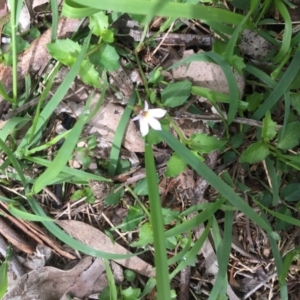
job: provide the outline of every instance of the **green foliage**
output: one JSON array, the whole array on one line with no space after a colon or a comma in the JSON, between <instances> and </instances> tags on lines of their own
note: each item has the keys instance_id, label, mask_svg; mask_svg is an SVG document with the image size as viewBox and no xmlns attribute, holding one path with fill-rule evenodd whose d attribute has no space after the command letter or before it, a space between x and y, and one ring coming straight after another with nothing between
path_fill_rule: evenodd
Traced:
<instances>
[{"instance_id":1,"label":"green foliage","mask_svg":"<svg viewBox=\"0 0 300 300\"><path fill-rule=\"evenodd\" d=\"M121 295L123 298L121 299L128 300L134 300L138 299L139 294L140 296L141 290L138 288L134 289L131 287L126 288L128 289L122 290L121 291Z\"/></svg>"},{"instance_id":2,"label":"green foliage","mask_svg":"<svg viewBox=\"0 0 300 300\"><path fill-rule=\"evenodd\" d=\"M102 38L104 42L110 43L114 42L114 36L113 32L109 29L107 28L109 27L108 16L105 15L103 11L100 11L100 12L93 14L90 18L89 28L91 29L93 34Z\"/></svg>"},{"instance_id":3,"label":"green foliage","mask_svg":"<svg viewBox=\"0 0 300 300\"><path fill-rule=\"evenodd\" d=\"M298 183L290 183L282 188L280 191L280 195L285 201L290 202L295 202L300 200L300 184Z\"/></svg>"},{"instance_id":4,"label":"green foliage","mask_svg":"<svg viewBox=\"0 0 300 300\"><path fill-rule=\"evenodd\" d=\"M192 86L191 82L187 80L182 80L184 81L174 83L170 83L163 91L161 95L162 102L165 106L170 107L176 107L181 105L185 103L191 92L191 88Z\"/></svg>"},{"instance_id":5,"label":"green foliage","mask_svg":"<svg viewBox=\"0 0 300 300\"><path fill-rule=\"evenodd\" d=\"M8 285L8 279L7 275L9 263L11 259L12 252L12 248L13 247L9 246L6 252L6 257L4 261L2 263L0 267L0 296L1 300L2 298L6 292Z\"/></svg>"},{"instance_id":6,"label":"green foliage","mask_svg":"<svg viewBox=\"0 0 300 300\"><path fill-rule=\"evenodd\" d=\"M116 205L120 200L123 197L124 193L124 188L118 188L118 186L112 189L112 190L109 194L105 199L104 202L109 205ZM117 190L116 192L114 191Z\"/></svg>"},{"instance_id":7,"label":"green foliage","mask_svg":"<svg viewBox=\"0 0 300 300\"><path fill-rule=\"evenodd\" d=\"M239 211L268 234L279 281L281 299L288 299L286 280L290 266L298 253L299 249L288 252L283 259L278 249L279 234L271 229L288 231L292 225L300 226L299 220L293 217L294 210L299 209L299 188L297 173L300 169L299 143L300 139L298 116L300 112L299 87L299 34L294 33L288 9L289 1L232 1L231 5L237 9L235 14L226 10L216 1L174 1L159 5L155 1L131 0L92 1L66 0L63 5L63 14L74 17L89 17L89 27L93 35L93 42L88 37L83 44L81 35L76 43L70 39L57 41L52 34L52 42L47 47L53 58L70 67L70 73L44 108L36 109L36 117L30 130L24 134L19 145L14 141L7 146L11 139L15 139L17 130L30 121L30 116L10 119L0 131L0 146L6 159L1 167L7 181L13 180L24 187L24 195L27 200L26 207L30 207L32 213L27 213L24 207L9 206L10 212L18 217L42 222L51 233L74 248L90 255L101 257L115 256L95 250L71 238L49 221L35 197L44 187L57 183L69 182L86 186L90 178L109 181L104 177L86 172L91 160L90 156L97 143L93 137L81 149L76 146L89 114L89 105L69 132L46 141L42 140L47 121L65 95L74 78L79 75L84 82L96 88L103 88L106 73L116 70L119 66L120 55L124 55L142 73L144 66L139 60L141 56L139 50L158 45L154 38L144 38L133 52L125 55L125 50L115 49L115 35L110 23L126 11L143 25L145 35L148 30L148 21L155 15L167 17L158 33L166 32L174 21L173 31L178 31L183 22L176 23L174 18L198 19L214 33L222 37L223 41L216 39L211 52L197 54L178 63L188 63L194 60L213 62L220 66L225 76L229 90L227 94L201 87L196 87L188 80L171 83L163 82L163 67L155 68L148 74L142 74L145 91L140 98L156 105L170 108L170 114L162 122L163 131L151 131L147 137L145 161L147 177L135 184L132 192L131 186L125 189L131 193L135 203L128 206L128 214L119 227L124 232L139 229L139 239L131 244L138 247L154 244L155 265L157 272L157 299L168 299L176 295L170 289L170 280L186 266L195 264L195 259L210 231L212 233L219 265L219 271L209 299L221 299L226 292L228 260L231 246L233 211ZM215 203L203 203L194 208L195 217L187 219L187 209L179 215L178 211L162 208L158 188L158 177L151 146L162 142L174 150L164 175L168 177L176 177L189 165L219 193ZM227 110L228 120L224 120L225 135L222 140L211 135L195 133L187 139L172 121L173 110L186 102L191 93L206 98L214 105L222 105ZM225 163L238 159L242 163L251 164L265 160L264 169L268 176L259 177L264 187L258 192L235 178L229 170L218 176L203 163L203 157L215 150L220 151L220 160ZM238 46L243 29L254 30L273 44L274 48L263 60L267 64L252 64L251 59L245 63ZM11 35L13 51L5 56L6 61L13 64L13 86L12 97L0 83L0 94L16 108L24 99L17 92L17 52L28 46L16 32L19 7L12 9ZM116 132L111 155L108 160L110 176L130 168L128 161L118 171L119 155L124 131L134 103L126 107L126 118L122 119ZM110 287L100 294L98 299L136 299L145 297L141 291L132 287L118 291L106 261ZM283 23L284 28L280 40L271 29L265 30L265 24L270 25L269 14L271 2ZM247 125L235 125L233 136L230 126L237 116L262 121L257 123L256 137ZM66 146L59 150L51 162L41 156L61 138L66 138ZM246 81L252 85L245 90L246 95L240 95L233 71L233 66L240 74L245 73ZM88 203L93 203L94 199L90 188L86 187L72 194L72 202L86 196ZM80 156L83 166L82 170L73 170L65 165L75 152ZM104 201L108 205L117 205L125 192L124 188L115 193L111 192ZM32 178L24 174L25 168L32 164L38 165L45 172ZM190 232L199 224L205 224L205 230L202 236L193 243ZM247 194L261 210L259 214L239 196L240 192ZM224 218L224 237L220 233L215 216L216 211L221 211ZM4 261L0 269L0 295L5 289L6 266ZM176 255L168 260L165 249L176 249ZM250 165L244 165L246 174L257 176ZM37 93L32 86L26 85L26 96ZM148 292L156 285L155 280L144 287ZM39 32L32 29L28 35L38 36ZM170 127L177 133L173 136L168 134ZM156 88L165 85L161 94ZM105 14L107 10L112 12L110 18ZM148 198L150 202L150 215L148 211ZM281 116L281 107L286 108ZM175 266L172 272L167 267ZM13 166L14 172L7 171ZM57 24L53 24L54 34Z\"/></svg>"},{"instance_id":8,"label":"green foliage","mask_svg":"<svg viewBox=\"0 0 300 300\"><path fill-rule=\"evenodd\" d=\"M76 190L70 198L71 201L77 201L84 198L86 202L91 204L95 203L95 199L94 195L92 191L89 187L85 187L85 188L78 190Z\"/></svg>"},{"instance_id":9,"label":"green foliage","mask_svg":"<svg viewBox=\"0 0 300 300\"><path fill-rule=\"evenodd\" d=\"M109 71L115 71L119 66L119 56L115 49L115 48L110 45L106 44L105 44L101 46L100 50L96 53L97 59L98 64L106 70Z\"/></svg>"},{"instance_id":10,"label":"green foliage","mask_svg":"<svg viewBox=\"0 0 300 300\"><path fill-rule=\"evenodd\" d=\"M249 146L242 154L240 158L240 163L255 163L264 160L270 153L268 146L263 142L261 141L262 142L257 142Z\"/></svg>"},{"instance_id":11,"label":"green foliage","mask_svg":"<svg viewBox=\"0 0 300 300\"><path fill-rule=\"evenodd\" d=\"M165 174L166 177L174 177L178 175L185 170L186 166L186 162L178 155L179 154L173 153L172 157L168 160L167 164L167 168Z\"/></svg>"},{"instance_id":12,"label":"green foliage","mask_svg":"<svg viewBox=\"0 0 300 300\"><path fill-rule=\"evenodd\" d=\"M272 121L270 112L267 112L264 119L263 120L262 137L264 141L269 141L273 139L276 135L277 134L276 129L276 122Z\"/></svg>"},{"instance_id":13,"label":"green foliage","mask_svg":"<svg viewBox=\"0 0 300 300\"><path fill-rule=\"evenodd\" d=\"M284 128L280 129L279 133L278 134L278 142L277 147L281 149L286 150L294 148L295 146L299 144L300 138L300 132L299 128L300 124L299 122L292 122L294 123L290 123Z\"/></svg>"},{"instance_id":14,"label":"green foliage","mask_svg":"<svg viewBox=\"0 0 300 300\"><path fill-rule=\"evenodd\" d=\"M225 146L226 142L225 140L220 140L213 136L209 136L208 134L200 133L194 133L189 139L188 144L190 148L196 151L201 154L208 153L209 153L215 150L220 150L221 152L224 146Z\"/></svg>"}]
</instances>

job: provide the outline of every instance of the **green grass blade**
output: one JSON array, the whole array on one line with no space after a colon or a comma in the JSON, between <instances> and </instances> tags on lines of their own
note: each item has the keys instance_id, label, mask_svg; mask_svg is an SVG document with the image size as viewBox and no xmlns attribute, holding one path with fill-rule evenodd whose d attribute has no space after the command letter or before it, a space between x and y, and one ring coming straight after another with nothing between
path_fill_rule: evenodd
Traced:
<instances>
[{"instance_id":1,"label":"green grass blade","mask_svg":"<svg viewBox=\"0 0 300 300\"><path fill-rule=\"evenodd\" d=\"M200 237L195 243L193 247L191 249L184 257L175 269L170 275L170 278L172 278L181 271L181 270L190 265L193 265L198 254L208 236L211 227L212 221L212 219L210 219L205 227L205 229Z\"/></svg>"},{"instance_id":2,"label":"green grass blade","mask_svg":"<svg viewBox=\"0 0 300 300\"><path fill-rule=\"evenodd\" d=\"M279 279L280 277L280 274L282 274L283 267L283 263L281 255L279 251L278 246L274 238L270 235L268 235L275 263L276 269L277 274ZM287 287L286 278L281 278L283 280L279 281L280 290L281 300L288 300L288 294Z\"/></svg>"},{"instance_id":3,"label":"green grass blade","mask_svg":"<svg viewBox=\"0 0 300 300\"><path fill-rule=\"evenodd\" d=\"M226 58L228 62L234 54L235 48L239 37L244 27L248 21L253 12L259 3L259 1L257 0L252 0L250 9L247 14L243 19L238 25L235 30L228 42L225 53L225 58Z\"/></svg>"},{"instance_id":4,"label":"green grass blade","mask_svg":"<svg viewBox=\"0 0 300 300\"><path fill-rule=\"evenodd\" d=\"M266 157L265 161L266 163L267 170L268 170L272 186L272 190L273 200L272 204L275 208L278 205L279 201L279 186L277 177L276 170L274 166L273 161L269 158L271 157Z\"/></svg>"},{"instance_id":5,"label":"green grass blade","mask_svg":"<svg viewBox=\"0 0 300 300\"><path fill-rule=\"evenodd\" d=\"M31 120L31 118L29 117L14 117L6 122L2 129L0 131L0 139L4 140L5 142L9 134L11 134L16 127L17 126L19 125L21 127L23 126Z\"/></svg>"},{"instance_id":6,"label":"green grass blade","mask_svg":"<svg viewBox=\"0 0 300 300\"><path fill-rule=\"evenodd\" d=\"M166 245L164 235L164 226L162 213L161 206L161 201L159 195L158 189L156 172L153 153L152 146L146 139L145 148L145 155L146 175L148 187L150 206L151 223L153 231L153 236L155 252L154 254L155 258L156 275L157 283L158 300L163 300L170 299L171 295L169 276L168 271L167 258Z\"/></svg>"},{"instance_id":7,"label":"green grass blade","mask_svg":"<svg viewBox=\"0 0 300 300\"><path fill-rule=\"evenodd\" d=\"M88 182L89 180L93 180L107 182L112 182L111 180L101 176L94 174L85 172L85 171L75 169L65 166L64 166L61 171L62 173L58 175L67 178L72 179L76 179L82 181L83 184ZM45 167L49 167L52 163L51 161L37 157L26 157L24 158L28 160ZM51 182L49 182L50 186Z\"/></svg>"},{"instance_id":8,"label":"green grass blade","mask_svg":"<svg viewBox=\"0 0 300 300\"><path fill-rule=\"evenodd\" d=\"M34 184L32 189L33 193L39 193L44 187L48 185L50 181L57 177L71 157L73 151L77 144L81 134L86 121L86 113L83 112L69 134L66 139L63 145L55 157L52 163L36 180Z\"/></svg>"},{"instance_id":9,"label":"green grass blade","mask_svg":"<svg viewBox=\"0 0 300 300\"><path fill-rule=\"evenodd\" d=\"M293 58L288 68L285 72L281 79L267 99L260 106L253 115L252 118L256 119L260 119L265 115L267 111L271 111L272 108L289 88L289 87L298 73L299 69L300 61L300 51L298 51Z\"/></svg>"},{"instance_id":10,"label":"green grass blade","mask_svg":"<svg viewBox=\"0 0 300 300\"><path fill-rule=\"evenodd\" d=\"M124 135L127 128L128 121L129 121L132 110L132 106L133 107L136 100L136 95L137 94L133 93L122 115L116 130L115 133L114 137L110 154L108 170L110 176L113 176L117 167L117 165Z\"/></svg>"},{"instance_id":11,"label":"green grass blade","mask_svg":"<svg viewBox=\"0 0 300 300\"><path fill-rule=\"evenodd\" d=\"M281 47L278 53L273 59L276 63L277 63L283 60L286 55L291 51L291 47L292 27L292 23L291 19L290 14L283 2L280 0L274 0L274 3L278 11L282 17L284 21L284 26L285 26L282 40Z\"/></svg>"},{"instance_id":12,"label":"green grass blade","mask_svg":"<svg viewBox=\"0 0 300 300\"><path fill-rule=\"evenodd\" d=\"M20 14L22 7L22 1L16 1L10 0L11 20L10 19L11 27L11 39L12 61L12 74L13 78L12 81L13 85L12 90L12 95L13 93L12 100L13 100L12 105L13 109L17 107L18 95L18 71L17 73L18 67L17 46L17 27L19 20Z\"/></svg>"},{"instance_id":13,"label":"green grass blade","mask_svg":"<svg viewBox=\"0 0 300 300\"><path fill-rule=\"evenodd\" d=\"M20 180L21 180L24 187L25 189L28 185L28 183L23 173L23 171L19 163L14 154L11 150L1 138L0 141L0 149L2 149L5 153L7 157L7 161L8 161L12 164L19 176ZM5 163L0 166L0 169L5 173L6 164Z\"/></svg>"},{"instance_id":14,"label":"green grass blade","mask_svg":"<svg viewBox=\"0 0 300 300\"><path fill-rule=\"evenodd\" d=\"M110 298L110 300L117 300L117 290L115 280L114 281L114 276L111 269L109 265L109 262L105 259L104 261L106 272L108 283Z\"/></svg>"},{"instance_id":15,"label":"green grass blade","mask_svg":"<svg viewBox=\"0 0 300 300\"><path fill-rule=\"evenodd\" d=\"M54 42L56 39L57 35L57 31L59 18L58 1L56 0L52 0L50 1L51 7L51 13L52 18L51 31L51 42Z\"/></svg>"},{"instance_id":16,"label":"green grass blade","mask_svg":"<svg viewBox=\"0 0 300 300\"><path fill-rule=\"evenodd\" d=\"M208 300L212 300L217 299L219 294L223 294L226 293L228 283L227 280L227 273L229 260L231 249L232 232L233 218L233 211L225 211L225 221L224 236L223 240L217 248L216 250L218 259L218 263L219 269L215 283L208 299Z\"/></svg>"},{"instance_id":17,"label":"green grass blade","mask_svg":"<svg viewBox=\"0 0 300 300\"><path fill-rule=\"evenodd\" d=\"M245 71L253 75L259 79L263 82L269 87L271 88L275 88L277 83L275 80L274 80L268 75L261 70L251 65L247 64L246 63Z\"/></svg>"},{"instance_id":18,"label":"green grass blade","mask_svg":"<svg viewBox=\"0 0 300 300\"><path fill-rule=\"evenodd\" d=\"M271 233L272 229L268 223L267 223L240 197L222 180L207 166L202 162L183 145L174 137L170 133L166 131L162 130L157 132L166 143L176 152L201 176L210 183L211 186L213 187L230 202L233 206L241 211L251 219L255 223L269 233Z\"/></svg>"},{"instance_id":19,"label":"green grass blade","mask_svg":"<svg viewBox=\"0 0 300 300\"><path fill-rule=\"evenodd\" d=\"M174 256L169 259L168 260L168 266L172 265L181 261L185 259L186 253L188 253L190 249L192 243L192 239L191 232L189 232L188 235L188 241L183 249L178 253ZM177 274L173 272L170 274L170 278L174 277Z\"/></svg>"},{"instance_id":20,"label":"green grass blade","mask_svg":"<svg viewBox=\"0 0 300 300\"><path fill-rule=\"evenodd\" d=\"M230 105L227 119L229 124L234 119L239 106L239 98L240 100L239 92L237 84L236 79L232 70L232 67L226 62L224 58L217 54L212 52L208 52L204 53L199 53L183 59L178 62L170 67L169 69L172 69L178 66L183 64L187 64L194 61L205 61L210 62L212 61L222 68L228 84L229 92L229 99L230 99L229 103Z\"/></svg>"},{"instance_id":21,"label":"green grass blade","mask_svg":"<svg viewBox=\"0 0 300 300\"><path fill-rule=\"evenodd\" d=\"M192 230L200 224L202 224L206 221L213 216L216 211L221 208L223 201L223 199L219 199L214 203L209 203L211 204L207 208L197 215L191 219L186 221L181 224L174 227L170 229L164 233L164 237L165 239L171 237L180 235L180 234L188 232ZM143 245L139 242L135 242L131 244L135 247L138 247L144 245L144 243L152 243L154 238L144 239Z\"/></svg>"},{"instance_id":22,"label":"green grass blade","mask_svg":"<svg viewBox=\"0 0 300 300\"><path fill-rule=\"evenodd\" d=\"M11 260L12 252L12 248L13 247L9 246L6 252L6 257L4 261L1 265L0 268L0 299L2 299L2 298L6 292L8 285L8 278L7 274L8 270L9 262Z\"/></svg>"},{"instance_id":23,"label":"green grass blade","mask_svg":"<svg viewBox=\"0 0 300 300\"><path fill-rule=\"evenodd\" d=\"M79 72L82 62L84 58L90 42L91 33L85 40L81 51L78 56L76 61L63 81L51 99L46 105L40 115L38 122L36 126L36 134L40 133L45 125L45 120L48 120L53 113L56 108L67 92L72 83ZM29 136L30 138L32 127L27 132L25 136L22 140L17 150L17 155L22 156L24 149L29 148L28 142ZM34 143L35 139L31 142Z\"/></svg>"},{"instance_id":24,"label":"green grass blade","mask_svg":"<svg viewBox=\"0 0 300 300\"><path fill-rule=\"evenodd\" d=\"M185 3L179 3L163 1L129 0L118 0L102 1L86 0L84 3L80 0L66 0L64 6L68 4L68 11L63 7L62 14L72 18L86 17L87 9L106 10L143 15L147 16L149 18L153 17L154 15L178 18L195 19L201 20L201 22L210 21L221 22L238 25L243 20L243 16L226 10L202 5L196 5ZM82 14L80 15L78 9L76 15L70 14L70 7L82 8ZM95 13L90 10L89 13Z\"/></svg>"},{"instance_id":25,"label":"green grass blade","mask_svg":"<svg viewBox=\"0 0 300 300\"><path fill-rule=\"evenodd\" d=\"M42 223L51 233L61 241L69 246L73 249L80 251L88 255L95 257L110 259L124 259L136 256L141 253L137 253L128 255L123 255L103 252L92 248L71 237L58 227L55 223L51 222L42 222ZM31 208L36 215L44 217L47 217L43 210L36 200L29 194L27 196L27 200L31 207Z\"/></svg>"},{"instance_id":26,"label":"green grass blade","mask_svg":"<svg viewBox=\"0 0 300 300\"><path fill-rule=\"evenodd\" d=\"M48 217L40 216L28 213L26 211L17 209L17 208L12 205L11 204L8 208L9 212L15 217L19 219L31 221L40 222L53 222L54 220Z\"/></svg>"},{"instance_id":27,"label":"green grass blade","mask_svg":"<svg viewBox=\"0 0 300 300\"><path fill-rule=\"evenodd\" d=\"M286 126L287 126L289 122L289 118L291 105L291 100L290 91L286 91L284 94L284 103L285 107L284 114L284 120L283 125L281 131L281 136L284 136L286 131Z\"/></svg>"}]
</instances>

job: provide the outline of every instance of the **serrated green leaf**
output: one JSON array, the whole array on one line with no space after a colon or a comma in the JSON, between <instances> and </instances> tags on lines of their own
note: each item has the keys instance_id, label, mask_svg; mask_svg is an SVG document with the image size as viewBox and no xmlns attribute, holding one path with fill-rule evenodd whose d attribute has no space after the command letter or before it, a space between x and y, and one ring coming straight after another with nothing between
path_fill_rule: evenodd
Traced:
<instances>
[{"instance_id":1,"label":"serrated green leaf","mask_svg":"<svg viewBox=\"0 0 300 300\"><path fill-rule=\"evenodd\" d=\"M156 68L149 73L149 75L148 82L153 84L157 84L163 80L163 77L161 73L162 71L162 67L158 67L160 68Z\"/></svg>"},{"instance_id":2,"label":"serrated green leaf","mask_svg":"<svg viewBox=\"0 0 300 300\"><path fill-rule=\"evenodd\" d=\"M232 56L230 60L230 64L236 69L239 74L242 74L243 73L243 69L245 68L244 58L240 57L236 55L235 55L233 56Z\"/></svg>"},{"instance_id":3,"label":"serrated green leaf","mask_svg":"<svg viewBox=\"0 0 300 300\"><path fill-rule=\"evenodd\" d=\"M50 43L46 46L51 56L60 62L68 66L72 66L77 59L78 56L81 50L81 46L76 42L73 41L69 39L64 39L66 40L57 40L53 43Z\"/></svg>"},{"instance_id":4,"label":"serrated green leaf","mask_svg":"<svg viewBox=\"0 0 300 300\"><path fill-rule=\"evenodd\" d=\"M175 220L176 220L176 219L180 213L179 211L168 209L170 208L162 208L162 211L164 223L165 225L169 224Z\"/></svg>"},{"instance_id":5,"label":"serrated green leaf","mask_svg":"<svg viewBox=\"0 0 300 300\"><path fill-rule=\"evenodd\" d=\"M231 146L234 148L238 148L243 142L244 141L245 133L241 133L243 132L236 134L231 136L230 141Z\"/></svg>"},{"instance_id":6,"label":"serrated green leaf","mask_svg":"<svg viewBox=\"0 0 300 300\"><path fill-rule=\"evenodd\" d=\"M144 214L140 206L135 207L131 206L129 206L129 210L122 224L124 224L122 227L122 232L131 231L135 229L139 224Z\"/></svg>"},{"instance_id":7,"label":"serrated green leaf","mask_svg":"<svg viewBox=\"0 0 300 300\"><path fill-rule=\"evenodd\" d=\"M186 162L175 152L172 156L167 163L167 168L165 174L166 177L174 177L178 175L185 170L186 166Z\"/></svg>"},{"instance_id":8,"label":"serrated green leaf","mask_svg":"<svg viewBox=\"0 0 300 300\"><path fill-rule=\"evenodd\" d=\"M298 92L299 93L291 94L291 104L293 108L297 111L298 115L300 115L300 93Z\"/></svg>"},{"instance_id":9,"label":"serrated green leaf","mask_svg":"<svg viewBox=\"0 0 300 300\"><path fill-rule=\"evenodd\" d=\"M283 128L281 128L278 135L279 137L277 147L281 149L286 150L291 149L298 145L300 140L300 132L299 127L300 129L300 123L298 122L292 122L294 123L290 123L285 127L285 131L283 133Z\"/></svg>"},{"instance_id":10,"label":"serrated green leaf","mask_svg":"<svg viewBox=\"0 0 300 300\"><path fill-rule=\"evenodd\" d=\"M157 131L151 128L147 136L148 140L151 144L155 145L163 141L160 136L157 132ZM162 129L169 131L170 125L169 121L165 119L161 119L160 121Z\"/></svg>"},{"instance_id":11,"label":"serrated green leaf","mask_svg":"<svg viewBox=\"0 0 300 300\"><path fill-rule=\"evenodd\" d=\"M99 52L99 56L98 60L100 64L101 65L108 71L112 71L116 70L119 66L119 56L114 47L111 46L107 44L103 46L102 46Z\"/></svg>"},{"instance_id":12,"label":"serrated green leaf","mask_svg":"<svg viewBox=\"0 0 300 300\"><path fill-rule=\"evenodd\" d=\"M182 105L188 98L190 96L192 84L191 82L187 80L183 80L183 81L168 84L168 85L163 91L161 95L163 104L168 107L176 107Z\"/></svg>"},{"instance_id":13,"label":"serrated green leaf","mask_svg":"<svg viewBox=\"0 0 300 300\"><path fill-rule=\"evenodd\" d=\"M280 197L284 199L285 201L292 202L299 201L300 199L300 183L291 183L282 188L280 192Z\"/></svg>"},{"instance_id":14,"label":"serrated green leaf","mask_svg":"<svg viewBox=\"0 0 300 300\"><path fill-rule=\"evenodd\" d=\"M138 288L133 289L132 287L128 287L127 289L121 290L121 295L122 295L124 300L134 300L140 298L137 296L139 296L141 292L142 291Z\"/></svg>"},{"instance_id":15,"label":"serrated green leaf","mask_svg":"<svg viewBox=\"0 0 300 300\"><path fill-rule=\"evenodd\" d=\"M250 94L252 95L247 96L246 100L249 104L247 108L248 111L251 112L255 111L258 107L262 100L264 96L264 94L254 92L256 93Z\"/></svg>"},{"instance_id":16,"label":"serrated green leaf","mask_svg":"<svg viewBox=\"0 0 300 300\"><path fill-rule=\"evenodd\" d=\"M86 60L85 59L82 63L79 73L80 77L81 77L82 81L94 87L99 88L101 87L99 77L99 73L95 70L94 66L90 61Z\"/></svg>"},{"instance_id":17,"label":"serrated green leaf","mask_svg":"<svg viewBox=\"0 0 300 300\"><path fill-rule=\"evenodd\" d=\"M145 240L145 244L144 245L148 244L149 238L152 238L153 236L153 231L150 223L148 222L142 225L139 230L139 242L143 244L143 240Z\"/></svg>"},{"instance_id":18,"label":"serrated green leaf","mask_svg":"<svg viewBox=\"0 0 300 300\"><path fill-rule=\"evenodd\" d=\"M277 123L272 120L270 112L268 111L265 116L263 120L262 134L262 138L266 141L268 141L272 139L276 136L277 132L276 131L276 127Z\"/></svg>"},{"instance_id":19,"label":"serrated green leaf","mask_svg":"<svg viewBox=\"0 0 300 300\"><path fill-rule=\"evenodd\" d=\"M286 230L291 224L281 219L277 218L276 221L275 230L277 231L282 230ZM278 210L278 214L279 213L287 217L291 217L292 215L291 211L288 207L284 206L283 206Z\"/></svg>"},{"instance_id":20,"label":"serrated green leaf","mask_svg":"<svg viewBox=\"0 0 300 300\"><path fill-rule=\"evenodd\" d=\"M101 36L102 36L103 41L109 43L113 43L114 41L114 35L113 31L109 30L111 29L107 29L103 31Z\"/></svg>"},{"instance_id":21,"label":"serrated green leaf","mask_svg":"<svg viewBox=\"0 0 300 300\"><path fill-rule=\"evenodd\" d=\"M120 188L122 189L118 189L115 193L115 189L113 189L105 199L104 202L109 205L114 205L118 203L123 196L124 194L124 188ZM116 187L117 189L117 186Z\"/></svg>"},{"instance_id":22,"label":"serrated green leaf","mask_svg":"<svg viewBox=\"0 0 300 300\"><path fill-rule=\"evenodd\" d=\"M242 154L240 158L240 163L253 163L261 161L265 159L269 154L269 148L263 143L265 142L259 141L261 142L257 142L248 147Z\"/></svg>"},{"instance_id":23,"label":"serrated green leaf","mask_svg":"<svg viewBox=\"0 0 300 300\"><path fill-rule=\"evenodd\" d=\"M225 146L226 142L225 140L218 140L216 137L212 136L207 135L209 134L199 133L194 133L190 138L188 143L191 149L196 150L199 154L209 153L212 151L216 150L220 150Z\"/></svg>"},{"instance_id":24,"label":"serrated green leaf","mask_svg":"<svg viewBox=\"0 0 300 300\"><path fill-rule=\"evenodd\" d=\"M146 178L145 178L141 180L136 184L136 185L134 189L134 191L137 195L142 196L148 195L148 186ZM157 177L157 184L158 182L158 175Z\"/></svg>"},{"instance_id":25,"label":"serrated green leaf","mask_svg":"<svg viewBox=\"0 0 300 300\"><path fill-rule=\"evenodd\" d=\"M91 16L90 17L89 27L94 35L99 36L101 36L103 31L104 31L108 28L109 24L108 21L108 17L103 11L99 11L101 12L96 13Z\"/></svg>"}]
</instances>

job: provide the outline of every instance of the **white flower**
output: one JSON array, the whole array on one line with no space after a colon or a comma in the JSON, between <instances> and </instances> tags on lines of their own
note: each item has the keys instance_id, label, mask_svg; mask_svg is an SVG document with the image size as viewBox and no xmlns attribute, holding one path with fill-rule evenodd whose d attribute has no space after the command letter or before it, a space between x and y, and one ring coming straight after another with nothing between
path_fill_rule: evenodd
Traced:
<instances>
[{"instance_id":1,"label":"white flower","mask_svg":"<svg viewBox=\"0 0 300 300\"><path fill-rule=\"evenodd\" d=\"M162 130L160 122L156 119L163 118L167 111L159 108L155 109L149 109L149 107L147 101L145 101L145 103L144 110L141 110L139 114L134 118L131 120L134 121L139 120L140 129L142 136L146 136L148 134L149 130L149 126L155 130Z\"/></svg>"}]
</instances>

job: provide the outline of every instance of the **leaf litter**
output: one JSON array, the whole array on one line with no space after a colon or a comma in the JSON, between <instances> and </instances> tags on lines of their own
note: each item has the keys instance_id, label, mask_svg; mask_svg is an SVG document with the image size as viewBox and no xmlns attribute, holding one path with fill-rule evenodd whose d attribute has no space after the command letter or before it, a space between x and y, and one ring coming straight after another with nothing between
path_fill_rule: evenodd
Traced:
<instances>
[{"instance_id":1,"label":"leaf litter","mask_svg":"<svg viewBox=\"0 0 300 300\"><path fill-rule=\"evenodd\" d=\"M241 299L237 296L241 291L245 295L243 299L250 297L258 289L262 288L266 290L271 289L266 285L276 274L272 268L268 270L261 267L262 263L270 263L270 246L266 241L263 231L248 221L246 216L236 214L234 232L237 239L232 242L232 259L228 267L231 286L227 286L227 296L231 299ZM81 259L77 265L69 271L62 271L56 268L40 266L38 271L33 271L22 277L18 284L8 292L5 299L17 299L18 295L23 295L24 299L66 299L66 294L71 294L82 298L91 294L97 280L101 277L102 288L108 284L102 276L105 268L101 260L86 257ZM178 203L185 208L192 204L198 204L213 201L217 194L207 183L188 169L184 172L175 173L173 178L162 177L160 188L164 193L164 202L174 209L181 209ZM109 92L106 101L89 125L94 130L84 134L93 136L93 131L100 133L97 147L98 157L103 163L109 159L108 155L113 142L114 134L124 110L114 93ZM192 62L189 66L185 65L172 71L172 80L189 80L195 85L226 94L229 92L226 78L218 65L205 62ZM70 220L56 221L68 233L84 243L100 250L115 253L131 253L117 243L111 243L111 239L100 230L78 221ZM103 205L105 194L97 198L96 203L80 205L85 201L80 201L68 209L77 211L68 214L102 228L99 221L96 217L96 213L102 211L111 216L107 219L116 219L117 210L121 211L118 221L110 223L113 228L117 223L121 224L125 219L126 212L130 210L127 206L130 201L123 208L121 203L116 211L107 206ZM32 44L25 54L20 55L20 66L19 77L20 81L28 72L32 74L44 68L44 63L50 59L49 54L44 50L46 45L50 40L50 30L42 35L40 39ZM210 241L206 240L200 252L204 257L205 271L199 268L192 275L205 280L197 282L206 292L215 281L219 270L218 261L215 250ZM244 33L241 50L255 59L260 59L267 56L270 50L270 44L246 30L247 37ZM144 153L144 143L135 125L130 121L122 146L130 152L135 153ZM224 158L224 164L218 164L218 151L211 151L206 158L207 164L213 169L219 168L220 176L231 180L227 167L232 165L237 168L236 159ZM134 256L124 262L124 267L130 268L146 277L154 275L151 264ZM179 114L177 123L186 137L190 139L198 123L185 121ZM265 173L269 180L270 169L265 165L256 164L257 158L252 151L248 157L245 150L244 161L254 163L252 170L256 168L261 175ZM223 127L200 121L201 132L211 133L221 138L224 132ZM11 91L11 69L7 67L0 67L0 78L6 89ZM64 23L66 30L61 32L62 37L75 29L79 23L74 20L64 19L60 24ZM246 93L244 76L233 70L241 97ZM253 189L260 188L256 178L249 177L238 187L242 192L248 185ZM187 299L191 281L190 274L187 281L183 282L179 294L180 299ZM202 109L206 112L212 106L202 97L203 104L199 104L200 99L193 100L192 106ZM279 148L288 150L296 146L290 140L286 141L282 137L278 143ZM261 245L261 250L250 249L252 253L248 252L249 246L247 240L255 239L255 245ZM200 238L204 227L200 226L194 230L195 238ZM75 109L68 110L58 107L58 113L74 113ZM181 278L190 272L191 267L186 267L181 274ZM248 280L245 274L244 269L251 270L252 277ZM183 57L194 54L194 50L184 51ZM159 146L157 152L169 151L164 147ZM257 191L263 194L262 200L267 201L267 197L261 189ZM91 89L82 84L87 94L91 93ZM34 56L34 61L28 58L32 56L33 51L39 54ZM238 170L231 170L235 176L239 176ZM254 50L250 50L248 44L251 38L250 44L254 46ZM123 161L128 160L129 154L123 156ZM283 230L287 228L286 222L281 225ZM7 106L2 98L1 107ZM59 281L58 278L67 278L67 281ZM287 235L282 242L287 245ZM135 161L139 161L139 156L135 154ZM25 251L21 246L15 245L18 249ZM69 193L74 192L74 187L69 189ZM92 99L99 100L99 94ZM140 212L138 210L135 213L138 218ZM85 102L86 97L79 100ZM169 103L170 108L175 107ZM162 164L166 165L167 159ZM118 90L120 86L114 86ZM47 200L47 206L51 201ZM16 233L10 233L10 237ZM49 298L44 297L47 293ZM184 99L181 104L186 103ZM124 182L129 179L125 177ZM96 293L102 291L98 289Z\"/></svg>"}]
</instances>

